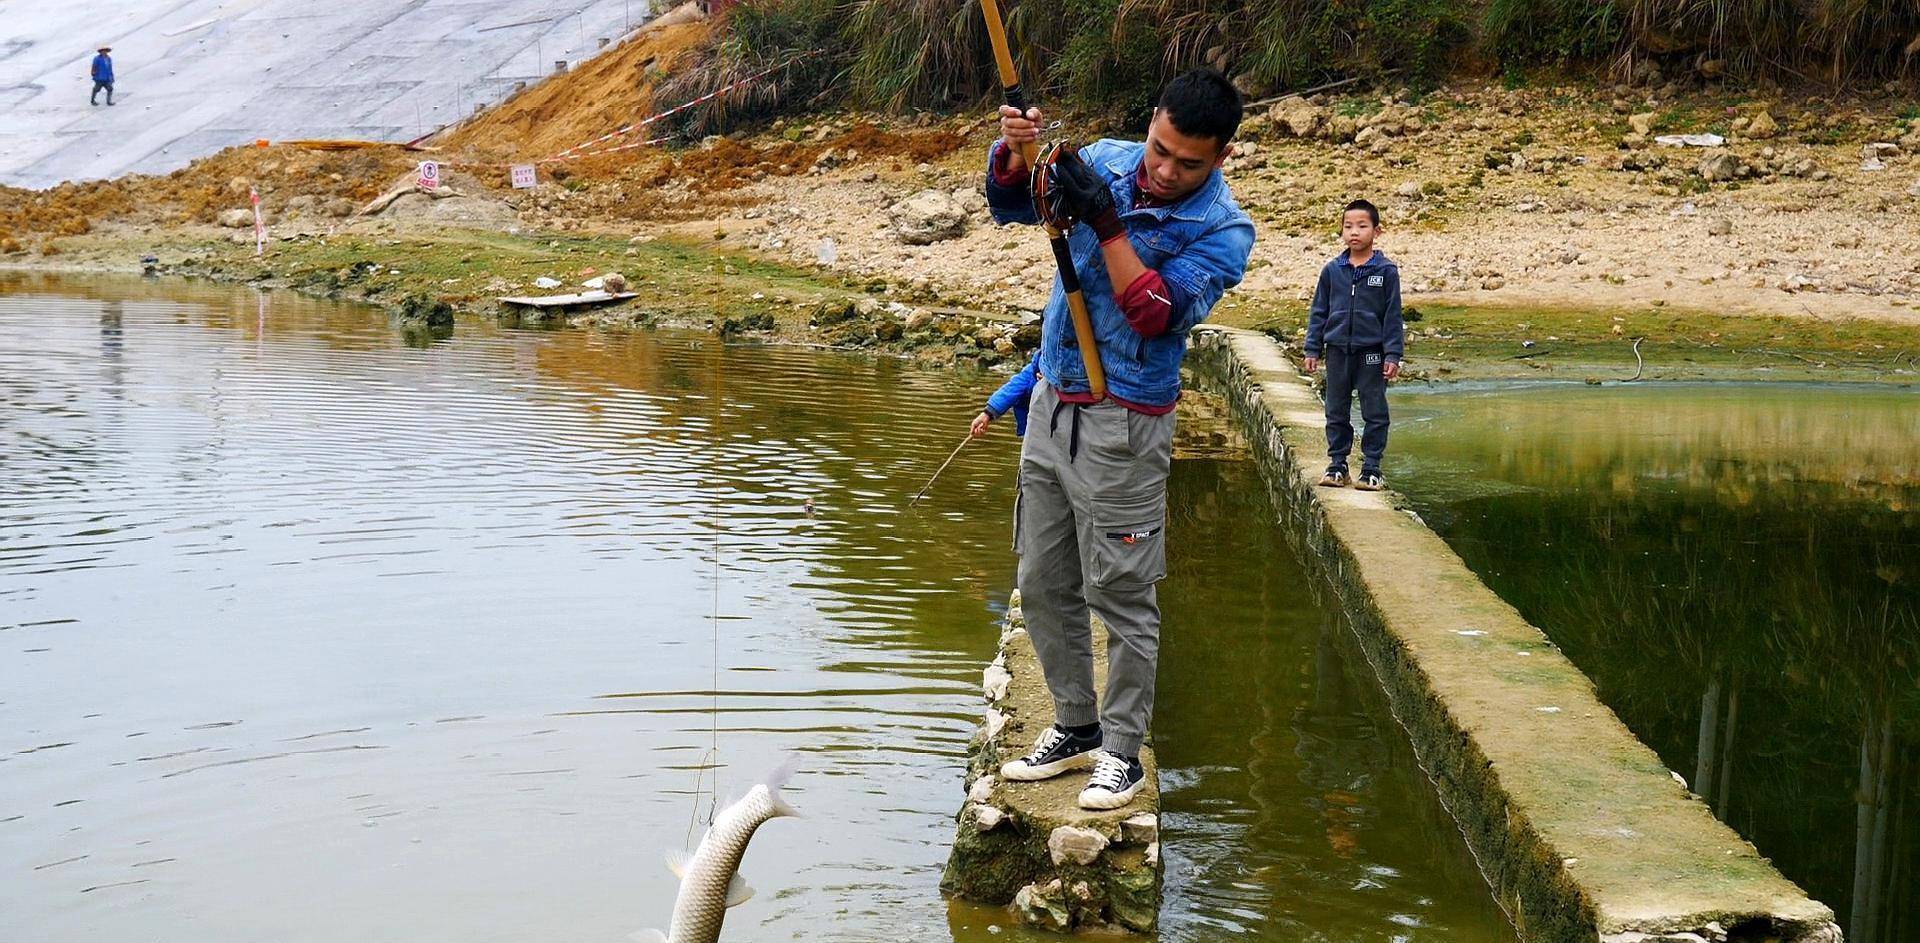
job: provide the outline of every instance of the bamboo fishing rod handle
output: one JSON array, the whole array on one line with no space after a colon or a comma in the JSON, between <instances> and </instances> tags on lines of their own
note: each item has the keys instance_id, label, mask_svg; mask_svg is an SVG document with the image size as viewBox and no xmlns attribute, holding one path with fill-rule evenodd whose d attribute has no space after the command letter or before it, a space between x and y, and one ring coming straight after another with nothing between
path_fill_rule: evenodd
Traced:
<instances>
[{"instance_id":1,"label":"bamboo fishing rod handle","mask_svg":"<svg viewBox=\"0 0 1920 943\"><path fill-rule=\"evenodd\" d=\"M1043 220L1043 226L1052 248L1091 393L1098 399L1104 399L1107 391L1103 365L1100 358L1091 320L1067 244L1066 235ZM1007 104L1024 116L1028 109L997 0L980 0ZM1038 167L1038 142L1034 140L1021 142L1017 149L1031 173Z\"/></svg>"}]
</instances>

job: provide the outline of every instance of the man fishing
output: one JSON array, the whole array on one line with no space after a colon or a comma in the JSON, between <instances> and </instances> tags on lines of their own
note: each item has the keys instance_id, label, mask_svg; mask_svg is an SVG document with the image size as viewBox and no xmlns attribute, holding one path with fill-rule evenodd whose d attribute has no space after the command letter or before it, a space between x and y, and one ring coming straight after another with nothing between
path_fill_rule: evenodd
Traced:
<instances>
[{"instance_id":1,"label":"man fishing","mask_svg":"<svg viewBox=\"0 0 1920 943\"><path fill-rule=\"evenodd\" d=\"M1033 781L1093 766L1078 804L1089 809L1118 809L1133 800L1145 777L1138 756L1152 717L1160 626L1155 584L1165 576L1165 495L1181 366L1189 332L1244 275L1255 232L1249 217L1237 206L1220 171L1242 116L1241 95L1221 73L1201 68L1173 79L1161 92L1144 143L1104 139L1076 150L1062 147L1042 162L1043 179L1036 181L1023 154L1037 142L1042 116L1038 109L1000 108L1001 139L991 149L986 193L996 221L1047 224L1065 230L1105 381L1085 362L1068 303L1073 286L1056 281L1046 311L1020 464L1015 526L1018 578L1027 621L1056 709L1055 723L1039 737L1030 754L1001 767L1008 780ZM1109 626L1109 676L1103 699L1095 701L1089 609Z\"/></svg>"}]
</instances>

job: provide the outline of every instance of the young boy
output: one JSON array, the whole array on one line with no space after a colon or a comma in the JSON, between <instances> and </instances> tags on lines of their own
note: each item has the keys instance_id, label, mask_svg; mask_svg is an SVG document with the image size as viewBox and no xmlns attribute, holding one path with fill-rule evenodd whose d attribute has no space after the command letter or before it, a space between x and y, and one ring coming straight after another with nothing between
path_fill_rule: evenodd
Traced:
<instances>
[{"instance_id":1,"label":"young boy","mask_svg":"<svg viewBox=\"0 0 1920 943\"><path fill-rule=\"evenodd\" d=\"M1399 375L1404 345L1398 266L1372 247L1381 229L1377 207L1363 199L1349 203L1342 214L1341 233L1346 251L1323 267L1312 303L1305 347L1304 368L1312 374L1324 360L1326 366L1325 407L1329 465L1318 485L1339 488L1349 483L1348 460L1353 441L1350 400L1358 393L1364 424L1362 439L1362 471L1354 484L1359 490L1380 491L1385 485L1380 470L1390 428L1385 384Z\"/></svg>"}]
</instances>

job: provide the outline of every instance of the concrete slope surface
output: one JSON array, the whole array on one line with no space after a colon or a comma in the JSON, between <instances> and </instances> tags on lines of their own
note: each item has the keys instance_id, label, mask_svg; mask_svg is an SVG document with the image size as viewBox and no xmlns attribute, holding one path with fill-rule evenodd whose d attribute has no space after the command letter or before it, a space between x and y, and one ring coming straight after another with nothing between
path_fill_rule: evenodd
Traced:
<instances>
[{"instance_id":1,"label":"concrete slope surface","mask_svg":"<svg viewBox=\"0 0 1920 943\"><path fill-rule=\"evenodd\" d=\"M648 0L577 0L561 4L525 0L3 0L0 11L0 183L43 188L65 181L169 171L228 146L252 141L339 137L405 142L505 97L516 84L552 72L555 60L582 61L650 15ZM101 45L112 46L116 74L115 107L89 106L89 61Z\"/></svg>"}]
</instances>

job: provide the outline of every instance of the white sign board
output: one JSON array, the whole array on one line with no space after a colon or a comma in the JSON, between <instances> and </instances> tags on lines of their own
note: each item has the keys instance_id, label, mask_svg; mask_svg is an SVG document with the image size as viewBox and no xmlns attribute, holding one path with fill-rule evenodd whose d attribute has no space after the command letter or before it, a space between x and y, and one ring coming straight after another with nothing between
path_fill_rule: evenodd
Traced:
<instances>
[{"instance_id":1,"label":"white sign board","mask_svg":"<svg viewBox=\"0 0 1920 943\"><path fill-rule=\"evenodd\" d=\"M262 200L256 188L249 187L249 198L254 217L254 224L256 239L256 256L263 256L266 231L261 206Z\"/></svg>"},{"instance_id":2,"label":"white sign board","mask_svg":"<svg viewBox=\"0 0 1920 943\"><path fill-rule=\"evenodd\" d=\"M438 163L434 161L423 161L419 163L417 184L421 189L433 190L438 188L440 181L440 169Z\"/></svg>"},{"instance_id":3,"label":"white sign board","mask_svg":"<svg viewBox=\"0 0 1920 943\"><path fill-rule=\"evenodd\" d=\"M510 171L512 188L519 189L535 188L537 182L536 166L532 165L512 165Z\"/></svg>"}]
</instances>

